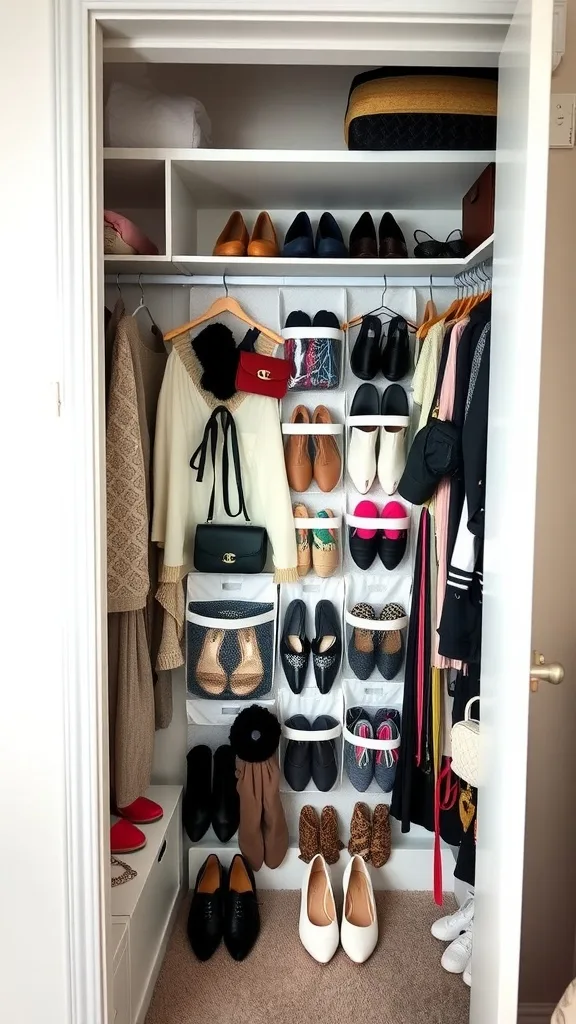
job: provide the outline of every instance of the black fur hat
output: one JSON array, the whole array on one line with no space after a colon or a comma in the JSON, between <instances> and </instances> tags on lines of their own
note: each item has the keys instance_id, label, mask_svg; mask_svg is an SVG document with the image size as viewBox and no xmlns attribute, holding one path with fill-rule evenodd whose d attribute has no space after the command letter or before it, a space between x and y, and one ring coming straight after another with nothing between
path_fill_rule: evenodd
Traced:
<instances>
[{"instance_id":1,"label":"black fur hat","mask_svg":"<svg viewBox=\"0 0 576 1024\"><path fill-rule=\"evenodd\" d=\"M239 356L231 329L220 323L213 323L204 328L191 342L193 350L197 357L204 371L200 382L203 389L210 392L221 401L225 401L231 398L236 392L235 382Z\"/></svg>"},{"instance_id":2,"label":"black fur hat","mask_svg":"<svg viewBox=\"0 0 576 1024\"><path fill-rule=\"evenodd\" d=\"M264 761L273 756L278 747L281 734L280 724L276 716L264 707L254 704L241 711L233 722L230 732L230 743L235 755L242 760L252 763Z\"/></svg>"}]
</instances>

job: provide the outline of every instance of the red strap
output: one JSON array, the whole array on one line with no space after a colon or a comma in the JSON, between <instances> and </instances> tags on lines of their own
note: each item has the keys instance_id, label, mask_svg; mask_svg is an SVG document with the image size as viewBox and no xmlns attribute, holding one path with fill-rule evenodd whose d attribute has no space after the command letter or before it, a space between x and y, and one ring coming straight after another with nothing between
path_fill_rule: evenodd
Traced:
<instances>
[{"instance_id":1,"label":"red strap","mask_svg":"<svg viewBox=\"0 0 576 1024\"><path fill-rule=\"evenodd\" d=\"M425 598L426 562L428 555L428 513L423 511L421 566L419 600L418 625L417 668L416 714L417 726L416 766L420 766L421 760L424 710L424 686L425 670L424 663L425 653L424 649L425 643L425 611L426 607Z\"/></svg>"}]
</instances>

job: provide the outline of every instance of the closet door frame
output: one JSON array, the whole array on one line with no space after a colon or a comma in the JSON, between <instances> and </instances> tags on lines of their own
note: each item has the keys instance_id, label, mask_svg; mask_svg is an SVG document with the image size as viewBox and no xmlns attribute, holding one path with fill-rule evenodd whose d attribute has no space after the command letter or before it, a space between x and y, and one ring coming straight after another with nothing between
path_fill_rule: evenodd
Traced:
<instances>
[{"instance_id":1,"label":"closet door frame","mask_svg":"<svg viewBox=\"0 0 576 1024\"><path fill-rule=\"evenodd\" d=\"M197 21L216 13L228 19L241 19L244 14L278 20L278 38L282 36L283 14L288 22L298 13L321 33L323 22L332 23L335 13L349 24L351 55L354 43L352 25L373 17L375 22L410 22L414 52L424 49L427 24L437 30L446 18L447 35L456 22L469 33L470 52L479 25L505 26L515 6L514 0L436 0L432 14L427 0L360 0L291 0L287 14L287 0L190 0L167 5L158 0L55 0L53 48L55 126L58 176L55 206L59 224L57 268L60 283L59 302L63 368L61 420L69 459L67 468L68 534L74 557L66 583L69 601L62 612L68 645L62 669L65 681L67 730L66 779L69 905L67 909L70 958L70 1020L75 1024L87 1020L105 1024L114 1018L110 1005L111 988L107 974L107 935L109 927L109 826L106 639L105 498L104 433L103 282L101 105L102 25L148 19L153 22L182 17Z\"/></svg>"}]
</instances>

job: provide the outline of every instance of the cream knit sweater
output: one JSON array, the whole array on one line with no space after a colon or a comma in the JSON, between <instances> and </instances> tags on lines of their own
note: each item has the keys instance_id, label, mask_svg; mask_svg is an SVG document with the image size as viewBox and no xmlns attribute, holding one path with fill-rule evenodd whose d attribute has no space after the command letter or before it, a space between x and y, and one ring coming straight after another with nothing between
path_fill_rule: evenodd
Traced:
<instances>
[{"instance_id":1,"label":"cream knit sweater","mask_svg":"<svg viewBox=\"0 0 576 1024\"><path fill-rule=\"evenodd\" d=\"M158 403L155 438L153 471L154 491L152 539L163 547L164 563L160 583L177 583L193 566L195 527L206 520L212 484L212 473L208 468L200 484L190 466L190 458L201 442L210 412L219 404L226 405L234 416L238 434L243 484L247 509L253 524L266 527L273 554L276 582L298 580L296 541L290 495L286 476L278 404L274 399L240 392L227 402L221 403L200 387L201 369L191 347L189 333L175 340L168 361ZM214 522L230 522L224 511L221 484L221 457L218 461ZM161 586L157 597L168 610L171 600ZM232 507L237 508L235 480L229 480ZM223 443L220 437L218 454Z\"/></svg>"}]
</instances>

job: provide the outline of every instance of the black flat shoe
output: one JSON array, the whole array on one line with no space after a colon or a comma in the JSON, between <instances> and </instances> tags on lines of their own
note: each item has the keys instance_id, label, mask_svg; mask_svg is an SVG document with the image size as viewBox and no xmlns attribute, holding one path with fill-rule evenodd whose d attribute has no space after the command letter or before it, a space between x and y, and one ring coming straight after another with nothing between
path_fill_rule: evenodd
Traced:
<instances>
[{"instance_id":1,"label":"black flat shoe","mask_svg":"<svg viewBox=\"0 0 576 1024\"><path fill-rule=\"evenodd\" d=\"M282 257L289 258L305 258L314 256L314 240L312 227L310 219L306 212L302 211L296 217L289 228L286 234L282 251Z\"/></svg>"},{"instance_id":2,"label":"black flat shoe","mask_svg":"<svg viewBox=\"0 0 576 1024\"><path fill-rule=\"evenodd\" d=\"M260 920L254 875L249 865L242 855L238 854L233 858L228 875L228 889L225 900L224 939L227 949L235 961L243 961L251 951L258 937L260 930Z\"/></svg>"},{"instance_id":3,"label":"black flat shoe","mask_svg":"<svg viewBox=\"0 0 576 1024\"><path fill-rule=\"evenodd\" d=\"M212 801L211 781L212 777L212 751L208 746L199 745L192 748L187 755L187 781L182 812L183 824L189 839L193 842L199 842L205 834L210 826L211 821Z\"/></svg>"},{"instance_id":4,"label":"black flat shoe","mask_svg":"<svg viewBox=\"0 0 576 1024\"><path fill-rule=\"evenodd\" d=\"M204 961L210 959L220 944L224 930L225 873L218 858L213 853L205 861L198 872L187 923L187 933L193 951L199 960Z\"/></svg>"},{"instance_id":5,"label":"black flat shoe","mask_svg":"<svg viewBox=\"0 0 576 1024\"><path fill-rule=\"evenodd\" d=\"M348 251L343 239L341 230L337 222L331 213L326 212L322 214L317 228L315 246L316 256L320 258L346 258L348 255Z\"/></svg>"},{"instance_id":6,"label":"black flat shoe","mask_svg":"<svg viewBox=\"0 0 576 1024\"><path fill-rule=\"evenodd\" d=\"M336 678L340 667L342 650L342 642L340 625L336 611L331 602L327 600L322 600L317 603L315 614L315 636L311 646L315 678L319 691L323 694L329 693Z\"/></svg>"},{"instance_id":7,"label":"black flat shoe","mask_svg":"<svg viewBox=\"0 0 576 1024\"><path fill-rule=\"evenodd\" d=\"M312 779L318 790L322 792L328 792L336 783L338 776L338 762L335 739L329 740L312 740L311 744L312 750L311 760L312 768ZM312 732L332 729L338 725L337 720L329 715L321 715L316 718L312 724Z\"/></svg>"},{"instance_id":8,"label":"black flat shoe","mask_svg":"<svg viewBox=\"0 0 576 1024\"><path fill-rule=\"evenodd\" d=\"M306 606L302 600L298 599L291 601L286 611L283 630L280 645L280 653L283 670L291 690L296 694L300 694L305 684L306 675L310 652L310 642L306 636Z\"/></svg>"},{"instance_id":9,"label":"black flat shoe","mask_svg":"<svg viewBox=\"0 0 576 1024\"><path fill-rule=\"evenodd\" d=\"M238 830L240 818L240 808L239 797L236 786L235 761L235 756L230 745L221 745L214 754L214 768L212 792L212 824L217 837L222 844L228 842Z\"/></svg>"},{"instance_id":10,"label":"black flat shoe","mask_svg":"<svg viewBox=\"0 0 576 1024\"><path fill-rule=\"evenodd\" d=\"M296 792L301 792L306 789L312 776L311 755L311 745L309 741L288 739L284 759L284 776L290 787ZM296 714L285 721L285 727L304 732L310 732L310 724L304 715Z\"/></svg>"},{"instance_id":11,"label":"black flat shoe","mask_svg":"<svg viewBox=\"0 0 576 1024\"><path fill-rule=\"evenodd\" d=\"M389 323L386 341L382 353L382 373L390 381L398 381L402 379L408 374L410 367L410 348L407 321L401 317L394 317Z\"/></svg>"},{"instance_id":12,"label":"black flat shoe","mask_svg":"<svg viewBox=\"0 0 576 1024\"><path fill-rule=\"evenodd\" d=\"M373 380L380 368L380 345L382 324L378 317L367 315L362 321L361 327L350 356L350 363L352 372L358 378L366 381Z\"/></svg>"}]
</instances>

